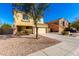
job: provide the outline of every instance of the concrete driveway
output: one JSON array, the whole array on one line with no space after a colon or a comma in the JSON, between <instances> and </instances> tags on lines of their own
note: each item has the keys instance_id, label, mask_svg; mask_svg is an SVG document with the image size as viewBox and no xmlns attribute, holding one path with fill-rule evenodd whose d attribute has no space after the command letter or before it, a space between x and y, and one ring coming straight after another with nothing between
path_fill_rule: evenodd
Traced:
<instances>
[{"instance_id":1,"label":"concrete driveway","mask_svg":"<svg viewBox=\"0 0 79 59\"><path fill-rule=\"evenodd\" d=\"M68 36L60 35L53 33L49 33L45 34L41 34L41 35L52 38L59 40L63 41L62 42L58 44L44 49L34 53L33 53L28 56L79 56L79 33L72 34L74 35L72 36Z\"/></svg>"}]
</instances>

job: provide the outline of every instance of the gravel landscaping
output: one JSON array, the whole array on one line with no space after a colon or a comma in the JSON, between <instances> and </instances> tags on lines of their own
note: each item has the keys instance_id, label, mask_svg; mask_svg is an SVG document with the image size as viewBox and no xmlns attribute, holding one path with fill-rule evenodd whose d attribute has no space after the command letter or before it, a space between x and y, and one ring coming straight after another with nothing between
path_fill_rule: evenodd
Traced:
<instances>
[{"instance_id":1,"label":"gravel landscaping","mask_svg":"<svg viewBox=\"0 0 79 59\"><path fill-rule=\"evenodd\" d=\"M9 37L3 38L2 36L2 39L0 35L0 55L5 56L25 56L32 53L42 49L46 48L50 46L52 46L61 42L62 41L55 40L57 39L52 39L47 37L41 36L39 36L39 39L35 39L35 35L28 35L24 36L16 37L12 38L14 37Z\"/></svg>"}]
</instances>

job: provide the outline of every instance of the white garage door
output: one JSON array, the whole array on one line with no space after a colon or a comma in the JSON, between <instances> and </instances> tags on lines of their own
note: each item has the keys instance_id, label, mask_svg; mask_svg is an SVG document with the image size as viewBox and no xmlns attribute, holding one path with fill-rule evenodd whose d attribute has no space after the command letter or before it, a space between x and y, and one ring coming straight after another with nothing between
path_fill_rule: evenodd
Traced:
<instances>
[{"instance_id":1,"label":"white garage door","mask_svg":"<svg viewBox=\"0 0 79 59\"><path fill-rule=\"evenodd\" d=\"M38 28L38 33L41 34L45 34L46 32L46 28ZM36 34L36 30L35 28L35 32Z\"/></svg>"},{"instance_id":2,"label":"white garage door","mask_svg":"<svg viewBox=\"0 0 79 59\"><path fill-rule=\"evenodd\" d=\"M41 34L45 34L46 32L46 28L38 28L38 33Z\"/></svg>"}]
</instances>

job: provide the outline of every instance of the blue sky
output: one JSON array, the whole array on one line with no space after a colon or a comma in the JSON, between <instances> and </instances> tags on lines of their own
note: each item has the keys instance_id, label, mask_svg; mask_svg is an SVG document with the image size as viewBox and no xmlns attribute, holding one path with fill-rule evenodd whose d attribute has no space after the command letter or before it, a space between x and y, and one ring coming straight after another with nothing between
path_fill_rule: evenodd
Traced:
<instances>
[{"instance_id":1,"label":"blue sky","mask_svg":"<svg viewBox=\"0 0 79 59\"><path fill-rule=\"evenodd\" d=\"M45 23L46 22L58 19L59 18L65 18L66 19L70 22L76 21L74 20L77 18L79 18L79 3L52 3L54 4L50 4L50 6L45 12L45 17L44 15L45 19Z\"/></svg>"},{"instance_id":2,"label":"blue sky","mask_svg":"<svg viewBox=\"0 0 79 59\"><path fill-rule=\"evenodd\" d=\"M44 18L45 22L46 22L58 19L59 18L65 18L66 19L70 22L76 21L75 20L75 18L79 18L79 4L77 3L73 4L75 3L54 3L50 4L49 8L45 11ZM2 4L4 3L0 3L0 24L1 22L4 23L13 24L13 19L12 8L11 4L8 3L4 4L6 3Z\"/></svg>"},{"instance_id":3,"label":"blue sky","mask_svg":"<svg viewBox=\"0 0 79 59\"><path fill-rule=\"evenodd\" d=\"M1 3L0 4L0 23L4 23L13 24L13 19L12 8L11 4L7 4L3 3L5 4Z\"/></svg>"}]
</instances>

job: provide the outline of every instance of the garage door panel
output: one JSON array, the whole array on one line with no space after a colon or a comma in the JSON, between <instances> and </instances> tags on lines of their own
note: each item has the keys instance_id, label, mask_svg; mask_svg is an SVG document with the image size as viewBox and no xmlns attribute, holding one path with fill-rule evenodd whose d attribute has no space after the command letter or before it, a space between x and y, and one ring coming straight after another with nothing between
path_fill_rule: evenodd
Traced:
<instances>
[{"instance_id":1,"label":"garage door panel","mask_svg":"<svg viewBox=\"0 0 79 59\"><path fill-rule=\"evenodd\" d=\"M39 28L38 31L40 33L46 33L46 29L44 28Z\"/></svg>"},{"instance_id":2,"label":"garage door panel","mask_svg":"<svg viewBox=\"0 0 79 59\"><path fill-rule=\"evenodd\" d=\"M38 33L41 34L45 34L46 32L46 28L38 28ZM35 28L35 32L36 34L36 30Z\"/></svg>"}]
</instances>

